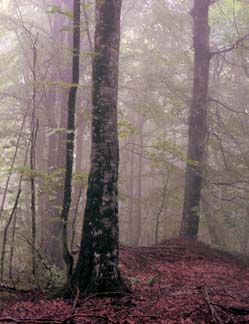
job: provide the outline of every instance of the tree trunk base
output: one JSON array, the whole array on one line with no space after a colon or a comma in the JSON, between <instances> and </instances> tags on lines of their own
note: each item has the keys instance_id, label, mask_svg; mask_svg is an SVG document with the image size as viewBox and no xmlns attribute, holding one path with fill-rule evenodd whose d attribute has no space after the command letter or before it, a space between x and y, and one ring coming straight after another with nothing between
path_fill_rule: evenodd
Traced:
<instances>
[{"instance_id":1,"label":"tree trunk base","mask_svg":"<svg viewBox=\"0 0 249 324\"><path fill-rule=\"evenodd\" d=\"M105 281L105 285L104 286L98 285L95 284L94 280L88 282L86 285L79 287L80 296L83 297L95 296L104 297L108 296L123 297L123 296L132 293L121 279L114 282L109 281Z\"/></svg>"}]
</instances>

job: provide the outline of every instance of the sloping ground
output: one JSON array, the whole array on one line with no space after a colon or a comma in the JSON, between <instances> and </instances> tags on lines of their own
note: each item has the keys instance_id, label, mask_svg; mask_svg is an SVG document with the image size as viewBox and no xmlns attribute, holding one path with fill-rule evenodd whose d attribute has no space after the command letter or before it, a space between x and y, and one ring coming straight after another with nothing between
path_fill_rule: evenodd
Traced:
<instances>
[{"instance_id":1,"label":"sloping ground","mask_svg":"<svg viewBox=\"0 0 249 324\"><path fill-rule=\"evenodd\" d=\"M84 323L115 323L119 324L166 323L170 324L205 323L249 323L249 266L241 263L238 259L211 248L203 244L189 245L175 241L168 241L160 245L152 247L145 247L137 249L122 247L120 252L121 260L121 268L134 294L118 298L109 295L104 298L93 297L82 300L76 300L78 305L68 303L62 300L47 301L42 294L34 293L26 294L22 293L6 303L0 312L0 323L59 323L63 324Z\"/></svg>"}]
</instances>

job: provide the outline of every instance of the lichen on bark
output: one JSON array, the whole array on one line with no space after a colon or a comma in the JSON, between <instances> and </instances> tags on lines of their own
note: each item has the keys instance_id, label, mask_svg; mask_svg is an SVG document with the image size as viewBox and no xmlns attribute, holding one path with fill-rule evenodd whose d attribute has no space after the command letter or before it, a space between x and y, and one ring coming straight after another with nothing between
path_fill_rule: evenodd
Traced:
<instances>
[{"instance_id":1,"label":"lichen on bark","mask_svg":"<svg viewBox=\"0 0 249 324\"><path fill-rule=\"evenodd\" d=\"M126 290L118 266L119 235L118 218L118 177L119 155L117 120L118 74L119 62L120 27L121 0L96 1L95 55L93 59L93 89L92 132L91 165L88 183L87 197L79 258L72 280L72 288L79 288L81 295L110 292L121 292Z\"/></svg>"}]
</instances>

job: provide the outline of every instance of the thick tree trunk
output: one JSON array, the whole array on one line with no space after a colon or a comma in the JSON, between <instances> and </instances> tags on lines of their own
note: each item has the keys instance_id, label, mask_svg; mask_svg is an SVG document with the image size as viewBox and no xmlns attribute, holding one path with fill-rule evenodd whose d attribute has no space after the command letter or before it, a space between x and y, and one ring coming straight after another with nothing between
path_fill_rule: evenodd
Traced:
<instances>
[{"instance_id":1,"label":"thick tree trunk","mask_svg":"<svg viewBox=\"0 0 249 324\"><path fill-rule=\"evenodd\" d=\"M205 149L207 133L207 116L208 94L209 72L209 68L211 56L209 49L209 36L208 13L211 0L195 0L193 8L191 12L194 24L193 29L194 65L194 74L193 93L189 119L189 129L188 133L189 137L185 185L184 200L183 214L180 232L180 239L196 240L198 235L200 208L200 202L202 185L203 169L203 161Z\"/></svg>"},{"instance_id":2,"label":"thick tree trunk","mask_svg":"<svg viewBox=\"0 0 249 324\"><path fill-rule=\"evenodd\" d=\"M118 215L118 176L119 154L117 124L118 69L119 65L120 21L121 4L122 0L96 1L96 15L95 46L94 51L96 54L93 60L93 105L92 130L91 167L89 177L86 206L85 211L82 238L80 252L78 262L74 275L73 286L79 288L81 295L88 295L93 293L121 291L123 288L123 284L118 267L118 254L119 250L118 243L119 238Z\"/></svg>"}]
</instances>

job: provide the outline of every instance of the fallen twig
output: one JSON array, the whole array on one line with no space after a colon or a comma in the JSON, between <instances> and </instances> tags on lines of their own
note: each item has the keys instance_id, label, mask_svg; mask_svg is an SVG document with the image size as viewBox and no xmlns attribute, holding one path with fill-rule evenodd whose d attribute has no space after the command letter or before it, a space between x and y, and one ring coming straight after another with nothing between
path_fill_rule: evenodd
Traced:
<instances>
[{"instance_id":1,"label":"fallen twig","mask_svg":"<svg viewBox=\"0 0 249 324\"><path fill-rule=\"evenodd\" d=\"M21 289L15 288L17 287L12 287L4 285L5 284L0 284L0 291L5 291L13 293L28 293L31 291L29 290Z\"/></svg>"},{"instance_id":2,"label":"fallen twig","mask_svg":"<svg viewBox=\"0 0 249 324\"><path fill-rule=\"evenodd\" d=\"M30 318L23 318L17 319L19 318L4 317L0 317L0 323L8 322L11 323L19 323L24 324L28 323L35 324L40 323L45 324L58 323L60 324L61 322L61 320L59 320L48 318L42 318L38 319Z\"/></svg>"},{"instance_id":3,"label":"fallen twig","mask_svg":"<svg viewBox=\"0 0 249 324\"><path fill-rule=\"evenodd\" d=\"M78 314L74 314L68 317L59 323L63 324L67 324L71 320L77 317L81 317L94 318L101 318L106 320L107 319L108 319L108 323L117 323L113 321L108 317L104 315L96 315L84 313L80 313Z\"/></svg>"},{"instance_id":4,"label":"fallen twig","mask_svg":"<svg viewBox=\"0 0 249 324\"><path fill-rule=\"evenodd\" d=\"M249 315L249 307L237 306L228 306L228 307L218 304L214 303L210 303L213 305L219 307L224 310L234 314L235 315Z\"/></svg>"},{"instance_id":5,"label":"fallen twig","mask_svg":"<svg viewBox=\"0 0 249 324\"><path fill-rule=\"evenodd\" d=\"M201 289L203 296L204 299L212 315L212 316L216 323L223 324L223 322L219 315L215 309L214 305L211 303L210 298L209 296L207 287L202 287Z\"/></svg>"}]
</instances>

